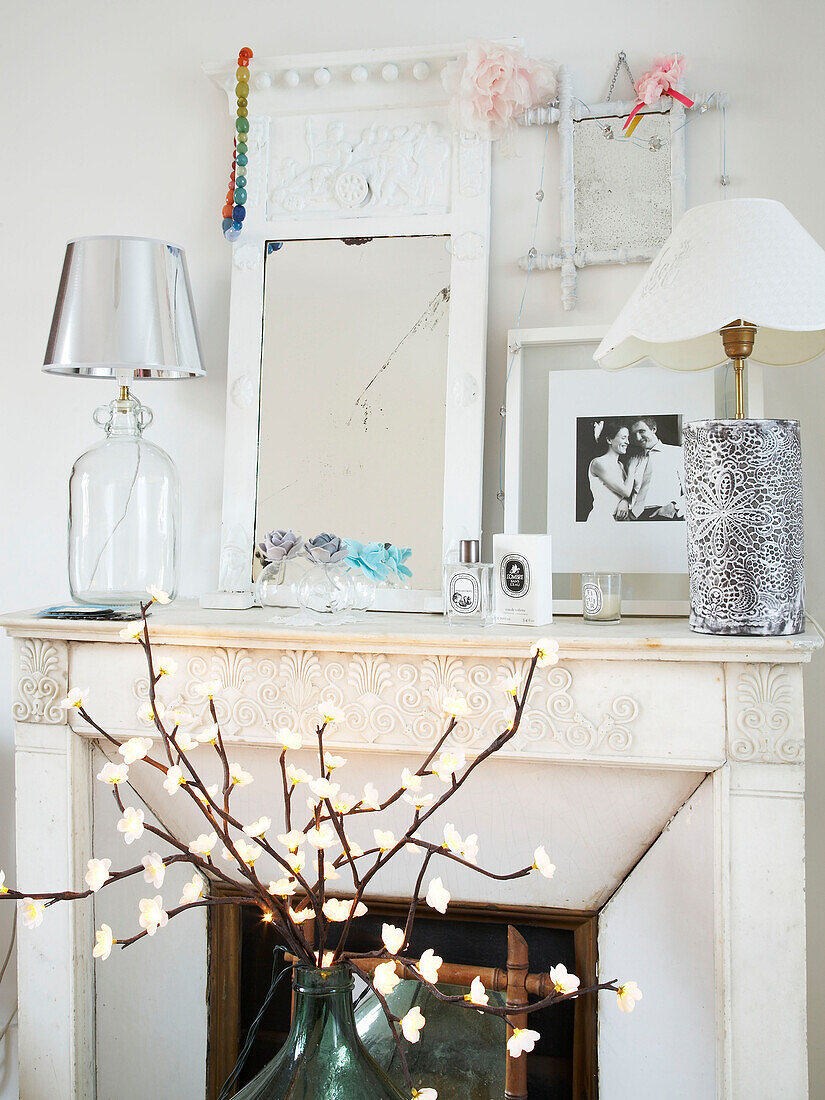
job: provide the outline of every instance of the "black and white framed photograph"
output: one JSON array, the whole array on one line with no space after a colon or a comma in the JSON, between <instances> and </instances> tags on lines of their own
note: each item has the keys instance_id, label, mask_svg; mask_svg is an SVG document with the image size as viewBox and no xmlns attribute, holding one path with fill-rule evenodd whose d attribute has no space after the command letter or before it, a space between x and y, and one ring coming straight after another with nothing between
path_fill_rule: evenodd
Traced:
<instances>
[{"instance_id":1,"label":"black and white framed photograph","mask_svg":"<svg viewBox=\"0 0 825 1100\"><path fill-rule=\"evenodd\" d=\"M552 534L554 612L561 614L581 611L581 572L615 571L623 574L623 608L629 614L684 615L688 607L687 558L682 481L682 430L690 421L724 414L727 379L723 368L696 373L669 371L648 361L615 373L599 369L591 358L605 330L602 326L563 326L510 332L504 487L504 530Z\"/></svg>"},{"instance_id":2,"label":"black and white framed photograph","mask_svg":"<svg viewBox=\"0 0 825 1100\"><path fill-rule=\"evenodd\" d=\"M684 464L682 450L682 415L677 412L636 413L617 416L609 412L595 416L577 417L576 432L575 495L576 523L585 522L595 526L617 522L684 522Z\"/></svg>"}]
</instances>

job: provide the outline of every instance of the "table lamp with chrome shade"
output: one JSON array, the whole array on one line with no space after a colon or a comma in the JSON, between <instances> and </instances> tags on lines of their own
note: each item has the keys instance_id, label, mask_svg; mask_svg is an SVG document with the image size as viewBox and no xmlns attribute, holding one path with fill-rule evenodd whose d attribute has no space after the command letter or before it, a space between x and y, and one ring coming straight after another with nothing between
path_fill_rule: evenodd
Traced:
<instances>
[{"instance_id":1,"label":"table lamp with chrome shade","mask_svg":"<svg viewBox=\"0 0 825 1100\"><path fill-rule=\"evenodd\" d=\"M94 420L107 436L75 462L69 482L69 578L72 597L79 603L112 606L133 605L145 598L151 584L174 596L177 592L180 527L180 496L178 475L171 459L162 449L144 439L141 432L152 422L152 412L132 395L129 386L133 379L177 379L204 375L196 321L183 249L166 242L142 238L102 236L68 242L43 368L46 372L77 377L115 379L119 385L119 396L95 411Z\"/></svg>"},{"instance_id":2,"label":"table lamp with chrome shade","mask_svg":"<svg viewBox=\"0 0 825 1100\"><path fill-rule=\"evenodd\" d=\"M736 418L693 422L683 430L691 628L704 633L739 635L779 635L799 633L805 629L801 457L799 421L745 418L745 373L748 357L775 366L805 362L825 351L825 252L780 202L762 199L731 199L688 209L593 356L606 370L627 367L646 357L674 370L702 370L733 360L736 390Z\"/></svg>"}]
</instances>

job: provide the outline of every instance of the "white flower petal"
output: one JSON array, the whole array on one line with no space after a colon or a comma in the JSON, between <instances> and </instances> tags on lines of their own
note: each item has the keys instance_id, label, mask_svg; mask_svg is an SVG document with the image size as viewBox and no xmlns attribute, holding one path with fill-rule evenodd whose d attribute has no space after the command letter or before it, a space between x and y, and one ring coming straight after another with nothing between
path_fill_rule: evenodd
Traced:
<instances>
[{"instance_id":1,"label":"white flower petal","mask_svg":"<svg viewBox=\"0 0 825 1100\"><path fill-rule=\"evenodd\" d=\"M451 896L449 892L443 885L442 879L439 877L432 880L429 885L426 896L426 903L431 907L444 914L447 909Z\"/></svg>"}]
</instances>

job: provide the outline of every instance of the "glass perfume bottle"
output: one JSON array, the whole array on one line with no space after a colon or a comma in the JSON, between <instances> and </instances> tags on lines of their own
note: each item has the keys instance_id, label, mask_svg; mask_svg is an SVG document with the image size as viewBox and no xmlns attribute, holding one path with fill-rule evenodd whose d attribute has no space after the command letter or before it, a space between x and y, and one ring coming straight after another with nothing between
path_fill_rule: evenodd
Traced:
<instances>
[{"instance_id":1,"label":"glass perfume bottle","mask_svg":"<svg viewBox=\"0 0 825 1100\"><path fill-rule=\"evenodd\" d=\"M492 563L480 563L480 542L476 539L459 541L459 562L447 562L444 567L444 608L449 622L454 624L471 622L483 625L490 621L492 601Z\"/></svg>"},{"instance_id":2,"label":"glass perfume bottle","mask_svg":"<svg viewBox=\"0 0 825 1100\"><path fill-rule=\"evenodd\" d=\"M152 411L139 403L124 385L118 398L94 412L95 423L105 431L105 437L76 460L69 482L69 577L71 594L76 602L111 605L134 605L145 598L148 585L155 585L174 597L178 586L178 547L180 520L180 497L178 476L171 458L161 448L144 439L142 433L152 420Z\"/></svg>"}]
</instances>

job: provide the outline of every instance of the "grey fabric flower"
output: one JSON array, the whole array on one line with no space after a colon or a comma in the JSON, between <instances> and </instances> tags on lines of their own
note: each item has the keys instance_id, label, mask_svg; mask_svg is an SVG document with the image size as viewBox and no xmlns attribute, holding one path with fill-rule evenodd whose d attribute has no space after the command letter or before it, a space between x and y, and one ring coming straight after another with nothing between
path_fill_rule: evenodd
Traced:
<instances>
[{"instance_id":1,"label":"grey fabric flower","mask_svg":"<svg viewBox=\"0 0 825 1100\"><path fill-rule=\"evenodd\" d=\"M307 558L318 564L331 564L342 560L348 555L348 545L337 536L327 533L320 533L305 544L304 551Z\"/></svg>"},{"instance_id":2,"label":"grey fabric flower","mask_svg":"<svg viewBox=\"0 0 825 1100\"><path fill-rule=\"evenodd\" d=\"M290 530L279 529L267 533L264 537L264 541L258 544L257 549L261 558L268 562L277 562L294 557L301 551L304 545L304 539Z\"/></svg>"}]
</instances>

